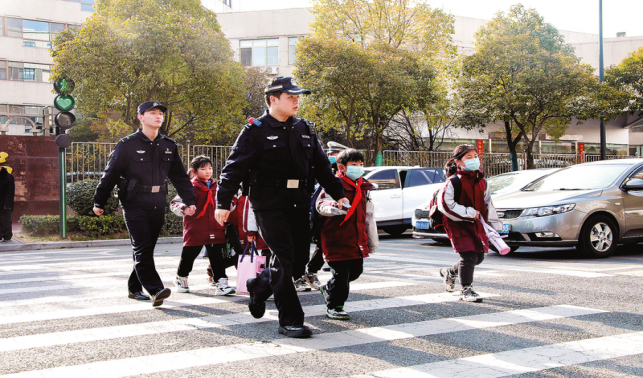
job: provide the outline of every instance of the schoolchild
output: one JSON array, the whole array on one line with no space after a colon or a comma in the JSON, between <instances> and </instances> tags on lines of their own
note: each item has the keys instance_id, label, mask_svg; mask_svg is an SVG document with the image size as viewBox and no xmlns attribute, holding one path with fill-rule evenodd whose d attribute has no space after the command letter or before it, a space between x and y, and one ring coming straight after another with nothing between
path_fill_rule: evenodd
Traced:
<instances>
[{"instance_id":1,"label":"schoolchild","mask_svg":"<svg viewBox=\"0 0 643 378\"><path fill-rule=\"evenodd\" d=\"M363 259L367 257L374 252L378 245L377 230L373 215L373 207L369 197L369 191L374 187L371 183L361 177L364 173L363 165L364 157L361 152L354 149L345 149L337 155L338 175L344 186L344 191L351 204L349 209L339 205L322 190L316 204L317 210L320 215L328 217L322 224L321 233L321 241L324 259L331 268L332 277L326 284L319 287L327 306L327 317L334 319L347 320L351 317L343 308L349 294L350 283L358 278L363 271Z\"/></svg>"},{"instance_id":2,"label":"schoolchild","mask_svg":"<svg viewBox=\"0 0 643 378\"><path fill-rule=\"evenodd\" d=\"M482 297L473 290L472 286L475 266L479 265L484 259L489 247L487 235L481 222L481 218L494 227L498 228L498 222L484 175L480 167L480 161L475 147L470 145L461 145L455 148L452 158L446 163L445 168L448 178L446 185L438 194L438 208L444 216L443 221L446 232L453 246L455 252L459 253L460 259L452 267L440 269L440 274L443 278L445 289L449 292L455 291L455 281L459 278L461 286L460 300L471 302L482 302Z\"/></svg>"},{"instance_id":3,"label":"schoolchild","mask_svg":"<svg viewBox=\"0 0 643 378\"><path fill-rule=\"evenodd\" d=\"M318 290L321 284L318 278L317 274L324 264L323 255L323 250L320 236L321 224L324 219L313 218L312 228L313 236L312 240L316 245L315 249L306 267L306 271L301 278L295 277L295 287L298 292L309 291L312 289ZM343 150L349 148L341 144L330 140L327 145L328 147L327 154L333 173L337 173L337 163L336 159L338 154ZM315 200L323 188L319 185L312 196ZM324 268L325 271L330 271L330 268Z\"/></svg>"},{"instance_id":4,"label":"schoolchild","mask_svg":"<svg viewBox=\"0 0 643 378\"><path fill-rule=\"evenodd\" d=\"M196 210L192 216L183 213L186 206L178 195L171 201L171 208L174 213L180 216L184 216L183 248L175 280L175 285L178 292L189 293L188 276L192 270L194 262L204 246L207 250L213 275L209 283L217 285L216 295L230 295L235 293L235 289L228 285L228 279L225 272L226 266L224 261L223 252L226 243L224 227L215 220L214 214L216 207L216 196L217 184L212 178L212 163L209 157L201 155L194 158L190 164L190 172L193 177L191 181L196 195Z\"/></svg>"}]
</instances>

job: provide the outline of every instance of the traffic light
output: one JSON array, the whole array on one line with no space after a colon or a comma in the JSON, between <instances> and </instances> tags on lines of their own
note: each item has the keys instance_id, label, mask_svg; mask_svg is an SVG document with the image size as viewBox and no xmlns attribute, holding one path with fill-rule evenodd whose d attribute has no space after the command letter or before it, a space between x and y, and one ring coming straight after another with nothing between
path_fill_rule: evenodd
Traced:
<instances>
[{"instance_id":1,"label":"traffic light","mask_svg":"<svg viewBox=\"0 0 643 378\"><path fill-rule=\"evenodd\" d=\"M70 112L75 106L75 100L71 93L75 88L75 84L74 81L63 77L57 80L54 84L54 89L58 94L54 100L54 106L59 112L54 118L54 122L57 128L56 144L61 148L65 148L70 146L72 142L71 137L64 132L73 126L77 118Z\"/></svg>"}]
</instances>

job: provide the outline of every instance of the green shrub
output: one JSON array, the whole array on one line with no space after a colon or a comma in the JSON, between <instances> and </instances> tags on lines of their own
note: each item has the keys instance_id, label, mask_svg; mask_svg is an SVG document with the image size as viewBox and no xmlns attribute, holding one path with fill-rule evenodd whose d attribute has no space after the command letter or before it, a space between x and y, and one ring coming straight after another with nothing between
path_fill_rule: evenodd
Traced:
<instances>
[{"instance_id":1,"label":"green shrub","mask_svg":"<svg viewBox=\"0 0 643 378\"><path fill-rule=\"evenodd\" d=\"M161 232L162 236L183 236L183 217L178 216L173 213L165 213L165 223Z\"/></svg>"},{"instance_id":2,"label":"green shrub","mask_svg":"<svg viewBox=\"0 0 643 378\"><path fill-rule=\"evenodd\" d=\"M67 219L67 232L79 232L89 237L100 237L120 233L126 229L122 215L105 215L100 217L94 216L69 216ZM25 231L31 234L38 235L49 235L59 233L59 216L55 215L38 216L22 215L19 221Z\"/></svg>"},{"instance_id":3,"label":"green shrub","mask_svg":"<svg viewBox=\"0 0 643 378\"><path fill-rule=\"evenodd\" d=\"M95 190L100 180L98 179L88 179L76 182L67 187L67 204L79 215L89 216L94 215L93 210L93 198ZM110 196L104 208L104 214L109 215L114 214L118 208L118 200L114 196Z\"/></svg>"},{"instance_id":4,"label":"green shrub","mask_svg":"<svg viewBox=\"0 0 643 378\"><path fill-rule=\"evenodd\" d=\"M52 234L59 233L59 216L55 215L32 216L30 215L22 215L19 220L19 222L22 226L22 229L27 232L36 235L47 235Z\"/></svg>"},{"instance_id":5,"label":"green shrub","mask_svg":"<svg viewBox=\"0 0 643 378\"><path fill-rule=\"evenodd\" d=\"M119 233L125 230L125 224L122 216L118 215L104 215L99 217L93 216L77 216L79 231L89 237L100 237L117 233Z\"/></svg>"}]
</instances>

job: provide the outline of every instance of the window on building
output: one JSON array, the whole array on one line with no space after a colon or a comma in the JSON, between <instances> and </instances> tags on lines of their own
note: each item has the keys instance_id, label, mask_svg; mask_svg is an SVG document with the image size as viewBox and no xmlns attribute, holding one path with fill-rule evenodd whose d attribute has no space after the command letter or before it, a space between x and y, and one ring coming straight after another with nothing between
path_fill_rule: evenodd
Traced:
<instances>
[{"instance_id":1,"label":"window on building","mask_svg":"<svg viewBox=\"0 0 643 378\"><path fill-rule=\"evenodd\" d=\"M24 68L23 63L14 62L10 62L8 63L9 75L9 80L23 81L24 79Z\"/></svg>"},{"instance_id":2,"label":"window on building","mask_svg":"<svg viewBox=\"0 0 643 378\"><path fill-rule=\"evenodd\" d=\"M49 28L49 23L45 22L26 20L22 20L22 27L23 33L22 38L30 40L50 41Z\"/></svg>"},{"instance_id":3,"label":"window on building","mask_svg":"<svg viewBox=\"0 0 643 378\"><path fill-rule=\"evenodd\" d=\"M17 62L8 62L8 72L9 80L22 81L48 82L51 74L51 66L47 65L27 63Z\"/></svg>"},{"instance_id":4,"label":"window on building","mask_svg":"<svg viewBox=\"0 0 643 378\"><path fill-rule=\"evenodd\" d=\"M0 61L0 80L6 80L7 78L7 66L6 61Z\"/></svg>"},{"instance_id":5,"label":"window on building","mask_svg":"<svg viewBox=\"0 0 643 378\"><path fill-rule=\"evenodd\" d=\"M232 0L222 0L223 3L229 7L232 7Z\"/></svg>"},{"instance_id":6,"label":"window on building","mask_svg":"<svg viewBox=\"0 0 643 378\"><path fill-rule=\"evenodd\" d=\"M4 34L4 17L0 17L0 36L3 36Z\"/></svg>"},{"instance_id":7,"label":"window on building","mask_svg":"<svg viewBox=\"0 0 643 378\"><path fill-rule=\"evenodd\" d=\"M65 29L65 24L54 23L50 23L49 25L50 29L50 40L53 41L54 41L55 38L57 34L58 34Z\"/></svg>"},{"instance_id":8,"label":"window on building","mask_svg":"<svg viewBox=\"0 0 643 378\"><path fill-rule=\"evenodd\" d=\"M299 37L290 37L289 40L289 64L293 65L295 61L295 50Z\"/></svg>"},{"instance_id":9,"label":"window on building","mask_svg":"<svg viewBox=\"0 0 643 378\"><path fill-rule=\"evenodd\" d=\"M242 65L247 66L256 66L279 65L278 52L279 39L274 39L246 40L240 41L240 56Z\"/></svg>"},{"instance_id":10,"label":"window on building","mask_svg":"<svg viewBox=\"0 0 643 378\"><path fill-rule=\"evenodd\" d=\"M20 37L20 39L23 35L22 26L22 19L7 18L7 36L12 37Z\"/></svg>"}]
</instances>

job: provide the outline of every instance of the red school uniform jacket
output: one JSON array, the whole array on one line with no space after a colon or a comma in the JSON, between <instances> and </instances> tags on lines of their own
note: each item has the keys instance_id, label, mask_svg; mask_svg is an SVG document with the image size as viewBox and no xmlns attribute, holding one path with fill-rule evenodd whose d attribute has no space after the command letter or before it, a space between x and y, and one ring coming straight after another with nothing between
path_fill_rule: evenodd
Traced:
<instances>
[{"instance_id":1,"label":"red school uniform jacket","mask_svg":"<svg viewBox=\"0 0 643 378\"><path fill-rule=\"evenodd\" d=\"M211 244L225 244L225 232L224 227L217 222L214 215L216 207L216 194L217 186L216 182L212 181L210 188L202 181L195 176L191 181L194 187L194 191L196 196L196 213L192 216L184 216L184 223L183 234L184 246L201 246ZM173 210L178 208L182 210L185 206L178 195L172 201Z\"/></svg>"},{"instance_id":2,"label":"red school uniform jacket","mask_svg":"<svg viewBox=\"0 0 643 378\"><path fill-rule=\"evenodd\" d=\"M248 200L248 196L233 197L233 208L228 219L228 222L237 226L237 230L241 244L245 249L247 241L247 236L248 232L254 232L256 247L259 250L269 249L269 248L256 229L256 222L254 218L254 213L251 208Z\"/></svg>"},{"instance_id":3,"label":"red school uniform jacket","mask_svg":"<svg viewBox=\"0 0 643 378\"><path fill-rule=\"evenodd\" d=\"M338 176L341 180L344 186L344 190L346 197L351 203L351 208L355 209L348 219L343 215L329 217L324 221L321 230L321 239L324 256L324 261L341 261L369 257L368 239L366 223L366 201L367 191L372 189L373 185L366 180L362 179L361 189L361 198L357 203L355 200L357 195L356 182L340 173ZM320 196L328 196L324 191Z\"/></svg>"},{"instance_id":4,"label":"red school uniform jacket","mask_svg":"<svg viewBox=\"0 0 643 378\"><path fill-rule=\"evenodd\" d=\"M462 189L459 198L454 198L455 192L451 179L447 180L447 184L439 193L439 209L444 213L444 228L452 243L455 252L459 253L464 252L488 253L488 239L482 223L474 219L477 210L483 218L488 223L488 207L491 202L490 196L482 171L473 171L459 170L455 173L461 180Z\"/></svg>"}]
</instances>

